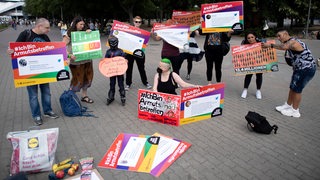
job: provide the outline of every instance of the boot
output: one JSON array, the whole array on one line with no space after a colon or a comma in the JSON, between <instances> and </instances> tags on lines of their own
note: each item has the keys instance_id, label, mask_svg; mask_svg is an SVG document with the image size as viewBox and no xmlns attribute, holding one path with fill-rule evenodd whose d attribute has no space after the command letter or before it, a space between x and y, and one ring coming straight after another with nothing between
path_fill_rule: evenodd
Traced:
<instances>
[{"instance_id":1,"label":"boot","mask_svg":"<svg viewBox=\"0 0 320 180\"><path fill-rule=\"evenodd\" d=\"M107 104L105 105L107 105L111 104L114 100L114 95L115 95L114 91L111 91L111 89L108 93Z\"/></svg>"},{"instance_id":2,"label":"boot","mask_svg":"<svg viewBox=\"0 0 320 180\"><path fill-rule=\"evenodd\" d=\"M123 89L124 90L119 90L121 99L122 106L125 106L125 100L126 102L125 95L125 90Z\"/></svg>"},{"instance_id":3,"label":"boot","mask_svg":"<svg viewBox=\"0 0 320 180\"><path fill-rule=\"evenodd\" d=\"M121 100L122 106L126 106L125 105L126 100L124 96L124 99L122 96Z\"/></svg>"}]
</instances>

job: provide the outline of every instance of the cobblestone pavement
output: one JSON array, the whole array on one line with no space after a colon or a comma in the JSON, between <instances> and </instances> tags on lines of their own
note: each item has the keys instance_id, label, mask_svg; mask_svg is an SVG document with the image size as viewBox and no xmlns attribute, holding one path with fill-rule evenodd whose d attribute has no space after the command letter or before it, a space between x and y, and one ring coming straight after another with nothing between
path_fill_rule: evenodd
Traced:
<instances>
[{"instance_id":1,"label":"cobblestone pavement","mask_svg":"<svg viewBox=\"0 0 320 180\"><path fill-rule=\"evenodd\" d=\"M54 120L45 118L41 129L58 127L60 132L58 146L56 154L56 162L74 155L77 159L84 157L91 156L95 159L95 167L119 133L150 134L157 132L186 141L192 144L191 148L167 169L158 179L204 180L208 179L286 179L291 180L298 179L313 180L320 179L320 120L320 84L319 69L313 79L304 90L300 110L302 117L298 118L286 117L275 111L275 106L283 104L287 97L289 83L292 71L283 59L283 52L277 51L280 72L263 74L262 100L256 100L255 95L255 76L254 76L246 99L239 98L243 87L244 76L236 77L233 72L230 52L224 59L222 70L223 72L222 81L226 83L223 115L211 119L176 127L141 120L137 118L137 92L139 88L145 88L141 81L136 65L134 65L133 84L131 89L127 93L127 101L126 106L122 107L117 93L115 102L109 106L106 106L106 98L110 80L102 76L98 69L98 60L93 61L95 73L92 87L88 90L88 94L95 102L86 106L99 118L78 117L72 118L64 116L59 105L59 95L68 88L69 80L51 84L52 102L53 110L61 116ZM10 158L12 149L11 145L6 139L7 132L26 130L33 124L29 107L26 88L14 88L11 63L6 51L9 41L15 41L18 35L25 27L19 27L16 32L10 28L0 32L0 57L1 61L0 70L0 110L1 122L0 133L1 137L0 150L0 178L2 179L9 175ZM278 134L264 135L249 132L246 126L245 114L250 110L257 112L265 116L270 123L279 125ZM149 82L153 84L153 77L160 58L161 42L156 42L151 39L146 50L146 69ZM98 168L101 175L106 179L125 180L157 179L149 174ZM194 64L190 82L195 84L206 85L205 66L205 59ZM315 57L320 57L320 40L306 40ZM39 174L28 175L29 179L36 180L47 179L49 172L37 173ZM61 39L58 29L53 28L49 34L52 41L60 41ZM231 45L239 45L242 39L235 35L231 41ZM186 77L186 61L180 71L181 77ZM105 48L106 37L102 36L103 52L105 54ZM205 37L197 37L198 42L201 47Z\"/></svg>"}]
</instances>

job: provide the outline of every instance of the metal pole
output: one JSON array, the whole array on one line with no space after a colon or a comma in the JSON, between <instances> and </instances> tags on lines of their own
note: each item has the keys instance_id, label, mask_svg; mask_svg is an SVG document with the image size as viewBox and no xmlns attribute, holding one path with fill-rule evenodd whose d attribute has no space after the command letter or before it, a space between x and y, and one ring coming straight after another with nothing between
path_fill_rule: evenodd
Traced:
<instances>
[{"instance_id":1,"label":"metal pole","mask_svg":"<svg viewBox=\"0 0 320 180\"><path fill-rule=\"evenodd\" d=\"M63 20L63 13L62 6L60 6L61 14L61 20Z\"/></svg>"},{"instance_id":2,"label":"metal pole","mask_svg":"<svg viewBox=\"0 0 320 180\"><path fill-rule=\"evenodd\" d=\"M306 33L305 35L307 40L308 37L308 32L309 24L310 14L311 4L311 0L309 0L309 3L308 14L307 20Z\"/></svg>"}]
</instances>

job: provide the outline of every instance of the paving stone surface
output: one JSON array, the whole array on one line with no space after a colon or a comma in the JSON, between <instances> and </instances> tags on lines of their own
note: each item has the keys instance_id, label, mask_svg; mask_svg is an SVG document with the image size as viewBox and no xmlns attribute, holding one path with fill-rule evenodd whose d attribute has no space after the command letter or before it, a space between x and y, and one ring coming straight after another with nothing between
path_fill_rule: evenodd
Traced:
<instances>
[{"instance_id":1,"label":"paving stone surface","mask_svg":"<svg viewBox=\"0 0 320 180\"><path fill-rule=\"evenodd\" d=\"M275 111L275 106L283 104L287 98L292 70L285 62L283 58L283 52L277 51L280 72L263 74L262 100L256 100L255 95L255 76L253 76L246 100L240 97L242 91L244 76L234 76L231 60L231 52L224 58L222 69L222 80L226 85L223 115L198 122L177 127L137 119L137 90L145 87L141 81L137 67L134 64L132 88L127 93L127 102L125 107L121 106L120 97L117 90L115 102L106 107L106 99L109 88L109 80L98 71L98 60L94 60L94 78L92 87L88 89L88 95L96 102L85 105L99 118L81 117L65 117L60 109L59 98L62 92L68 88L69 80L50 84L52 96L52 106L54 111L61 116L57 119L44 118L44 124L39 128L43 129L58 127L60 132L56 157L57 162L73 156L77 159L89 156L94 157L96 166L119 133L150 134L157 132L186 141L192 144L191 148L167 169L158 179L186 180L237 179L251 180L288 179L292 180L297 179L315 180L320 179L320 101L320 78L318 69L315 76L303 91L300 111L302 116L298 118L286 117ZM9 175L10 158L12 150L11 144L5 139L8 132L26 130L33 125L26 88L14 88L10 57L6 53L9 41L15 41L18 35L26 27L18 27L17 31L10 28L0 32L0 116L0 170L0 178L3 179ZM248 111L255 111L265 116L270 123L279 125L278 134L262 135L247 130L245 117ZM156 42L151 39L146 50L146 69L149 83L153 85L153 79L160 57L162 42ZM98 168L101 175L106 179L125 180L157 179L149 174ZM190 83L206 85L206 64L204 60L193 64ZM315 57L320 57L320 40L304 40L311 49ZM48 35L52 41L58 41L62 39L57 28L53 27ZM27 175L30 180L40 180L47 179L49 172ZM233 36L231 42L231 46L240 44L243 37ZM185 61L180 72L182 78L186 77L187 70ZM106 37L102 35L103 54L106 50ZM203 45L204 37L195 37L199 45Z\"/></svg>"}]
</instances>

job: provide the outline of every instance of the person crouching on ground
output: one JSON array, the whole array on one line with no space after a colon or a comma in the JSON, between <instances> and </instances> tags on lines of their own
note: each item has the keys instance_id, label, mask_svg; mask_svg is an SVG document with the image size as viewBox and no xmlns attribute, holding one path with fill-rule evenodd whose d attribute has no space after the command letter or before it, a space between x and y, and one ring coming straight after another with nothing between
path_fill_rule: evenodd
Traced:
<instances>
[{"instance_id":1,"label":"person crouching on ground","mask_svg":"<svg viewBox=\"0 0 320 180\"><path fill-rule=\"evenodd\" d=\"M159 66L157 69L157 72L154 77L154 82L153 91L158 92L166 93L171 94L177 94L176 91L175 91L179 84L179 86L184 88L189 87L199 87L198 85L194 85L186 82L182 80L180 76L177 73L173 72L172 71L171 62L169 59L165 58L160 61Z\"/></svg>"},{"instance_id":2,"label":"person crouching on ground","mask_svg":"<svg viewBox=\"0 0 320 180\"><path fill-rule=\"evenodd\" d=\"M289 94L287 100L283 105L275 107L277 111L286 116L290 116L294 117L299 118L301 115L299 111L299 106L301 101L302 95L301 96L302 91L309 81L314 77L316 70L316 64L311 52L308 48L305 43L298 39L290 37L289 33L285 30L282 30L277 33L277 37L281 44L262 43L262 48L269 48L267 47L275 48L281 50L286 50L286 60L289 65L292 65L293 71L290 86Z\"/></svg>"},{"instance_id":3,"label":"person crouching on ground","mask_svg":"<svg viewBox=\"0 0 320 180\"><path fill-rule=\"evenodd\" d=\"M116 76L110 77L110 89L108 93L107 104L108 105L112 103L114 101L115 91L116 80L118 80L119 92L120 92L121 102L124 107L126 99L125 96L124 77L124 75L118 75ZM125 53L120 49L118 47L118 38L114 36L110 35L108 39L108 43L110 47L106 52L105 58L110 58L114 57L119 56L125 57Z\"/></svg>"}]
</instances>

